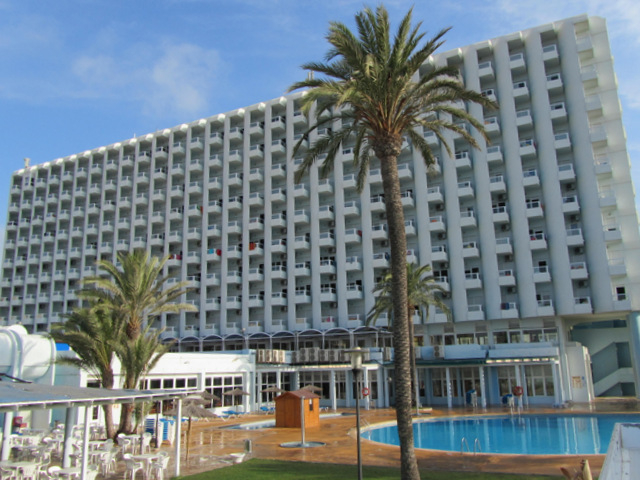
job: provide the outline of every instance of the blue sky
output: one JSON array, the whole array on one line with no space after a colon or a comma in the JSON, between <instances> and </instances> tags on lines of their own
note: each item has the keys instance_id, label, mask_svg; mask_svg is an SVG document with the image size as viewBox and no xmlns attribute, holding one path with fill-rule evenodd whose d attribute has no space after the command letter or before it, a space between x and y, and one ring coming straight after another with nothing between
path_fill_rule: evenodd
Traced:
<instances>
[{"instance_id":1,"label":"blue sky","mask_svg":"<svg viewBox=\"0 0 640 480\"><path fill-rule=\"evenodd\" d=\"M9 181L8 174L23 167L23 157L30 157L33 165L280 96L291 83L306 76L299 66L305 62L322 59L328 47L324 37L330 20L338 20L352 27L354 14L366 3L348 0L243 0L229 1L207 0L0 0L0 166L8 175L0 184L0 229L5 226ZM636 0L563 0L551 3L534 0L507 0L411 1L393 0L384 2L396 22L415 2L414 19L423 21L423 30L432 34L446 26L454 26L446 38L445 50L583 13L606 17L615 61L635 184L640 186L640 64L637 53L640 46L640 3Z\"/></svg>"}]
</instances>

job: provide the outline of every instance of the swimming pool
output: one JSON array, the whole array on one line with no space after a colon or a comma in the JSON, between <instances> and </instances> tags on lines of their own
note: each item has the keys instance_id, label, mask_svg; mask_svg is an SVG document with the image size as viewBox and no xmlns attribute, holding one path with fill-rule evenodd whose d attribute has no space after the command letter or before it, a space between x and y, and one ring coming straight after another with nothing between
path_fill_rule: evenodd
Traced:
<instances>
[{"instance_id":1,"label":"swimming pool","mask_svg":"<svg viewBox=\"0 0 640 480\"><path fill-rule=\"evenodd\" d=\"M474 444L477 451L485 453L541 455L546 454L606 454L615 423L640 423L640 414L528 415L516 416L483 416L434 419L413 423L415 448L454 451L460 452L464 443L464 450L474 451ZM396 425L370 429L362 434L362 438L386 444L400 445Z\"/></svg>"}]
</instances>

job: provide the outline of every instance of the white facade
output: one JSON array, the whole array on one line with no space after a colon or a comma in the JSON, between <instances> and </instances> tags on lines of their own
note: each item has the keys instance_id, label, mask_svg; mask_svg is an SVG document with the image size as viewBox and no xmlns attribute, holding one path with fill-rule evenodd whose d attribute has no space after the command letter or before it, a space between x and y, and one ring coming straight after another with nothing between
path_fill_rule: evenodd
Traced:
<instances>
[{"instance_id":1,"label":"white facade","mask_svg":"<svg viewBox=\"0 0 640 480\"><path fill-rule=\"evenodd\" d=\"M602 382L594 394L635 394L640 375L637 347L640 274L640 237L615 78L604 19L580 16L439 54L432 62L459 66L466 85L496 99L501 109L489 112L474 103L464 106L486 125L492 143L473 150L460 136L444 133L456 154L451 159L434 136L427 137L440 161L428 172L420 155L407 144L398 162L404 199L409 262L432 263L434 275L447 291L453 324L438 310L415 316L417 342L421 348L424 402L455 401L470 387L484 385L494 400L515 384L525 384L528 377L553 381L554 388L540 390L540 401L572 401L572 372L565 355L572 328L582 326L581 340L589 349L582 362L610 345L596 345L599 333L583 326L598 320L598 327L623 329L626 347L614 341L619 357L628 360L593 379ZM265 349L326 351L354 346L386 348L391 345L385 322L367 328L365 318L375 301L372 289L389 261L380 169L373 163L363 193L357 194L351 145L345 144L329 178L322 179L315 168L297 185L293 177L300 159L291 157L294 144L309 124L298 108L298 93L20 170L12 176L0 295L0 317L5 324L22 323L34 331L46 331L77 303L74 292L82 275L95 274L94 262L97 257L115 261L117 252L146 247L155 255L172 255L165 272L198 288L184 298L199 310L161 318L166 337L178 339L181 350ZM475 366L480 359L505 362L499 352L506 349L523 358L546 358L542 374L536 361L514 376L497 368ZM299 364L332 363L327 352L298 360ZM468 370L445 362L474 359ZM539 391L532 380L530 394Z\"/></svg>"}]
</instances>

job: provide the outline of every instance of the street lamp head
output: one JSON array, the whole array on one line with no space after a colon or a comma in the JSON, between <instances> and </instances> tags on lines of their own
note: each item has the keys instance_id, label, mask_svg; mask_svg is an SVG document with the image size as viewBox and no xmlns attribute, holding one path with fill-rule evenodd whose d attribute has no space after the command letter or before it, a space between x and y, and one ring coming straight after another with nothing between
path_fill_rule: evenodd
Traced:
<instances>
[{"instance_id":1,"label":"street lamp head","mask_svg":"<svg viewBox=\"0 0 640 480\"><path fill-rule=\"evenodd\" d=\"M352 369L357 369L358 370L362 368L364 352L360 347L355 347L357 348L345 351L350 355L351 365Z\"/></svg>"}]
</instances>

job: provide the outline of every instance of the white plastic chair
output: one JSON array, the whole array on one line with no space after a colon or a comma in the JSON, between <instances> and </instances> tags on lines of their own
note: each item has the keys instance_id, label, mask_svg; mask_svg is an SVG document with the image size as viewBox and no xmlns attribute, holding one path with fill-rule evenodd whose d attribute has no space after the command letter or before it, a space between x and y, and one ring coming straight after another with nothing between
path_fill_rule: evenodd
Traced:
<instances>
[{"instance_id":1,"label":"white plastic chair","mask_svg":"<svg viewBox=\"0 0 640 480\"><path fill-rule=\"evenodd\" d=\"M159 459L151 464L150 469L150 474L151 478L155 478L157 480L164 480L164 473L167 469L170 458L168 455L159 456Z\"/></svg>"},{"instance_id":2,"label":"white plastic chair","mask_svg":"<svg viewBox=\"0 0 640 480\"><path fill-rule=\"evenodd\" d=\"M125 480L129 477L131 480L135 480L136 473L139 471L142 473L143 479L147 480L146 479L147 476L144 462L134 460L130 455L126 454L124 457L125 465L126 468L124 476Z\"/></svg>"}]
</instances>

